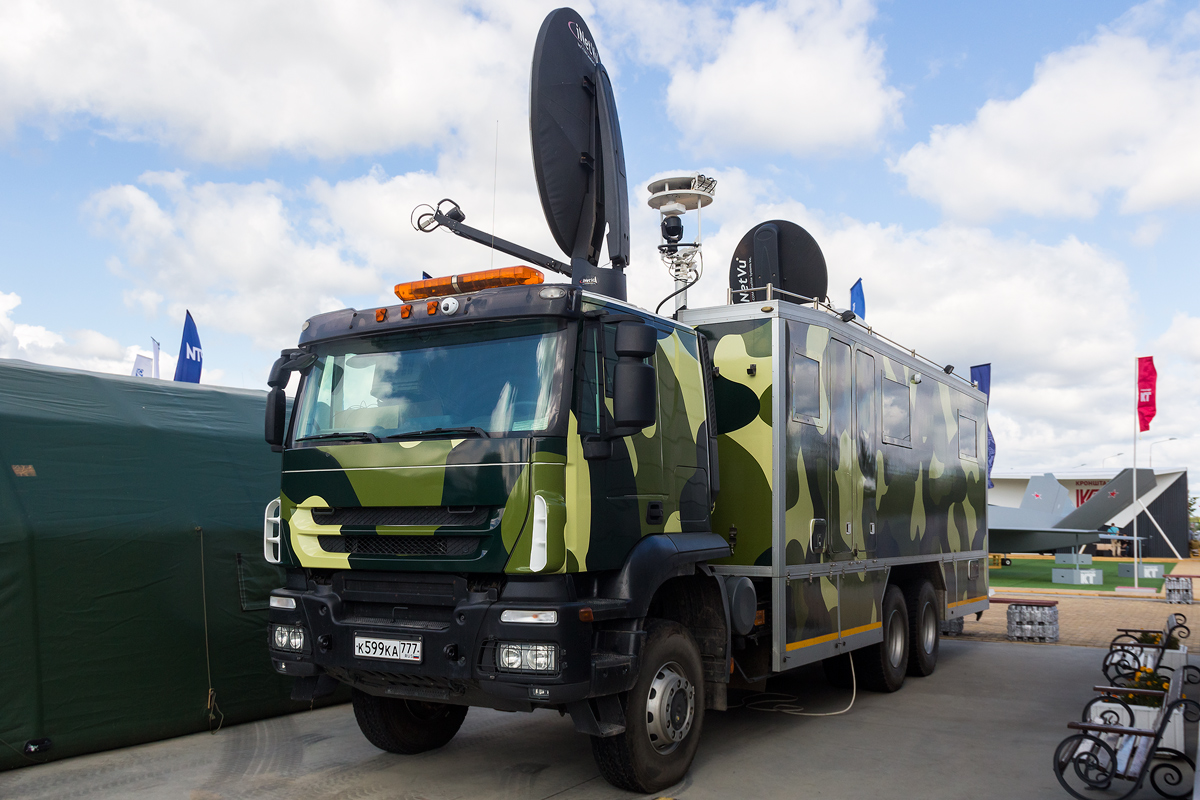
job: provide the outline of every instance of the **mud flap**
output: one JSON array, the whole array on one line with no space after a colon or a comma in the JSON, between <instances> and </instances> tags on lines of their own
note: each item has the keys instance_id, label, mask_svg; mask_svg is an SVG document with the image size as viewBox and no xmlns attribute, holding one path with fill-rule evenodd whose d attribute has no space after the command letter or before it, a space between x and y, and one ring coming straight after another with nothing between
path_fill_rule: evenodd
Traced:
<instances>
[{"instance_id":1,"label":"mud flap","mask_svg":"<svg viewBox=\"0 0 1200 800\"><path fill-rule=\"evenodd\" d=\"M591 698L567 704L567 709L571 715L577 732L592 736L603 737L617 736L625 731L625 718L619 694L595 698Z\"/></svg>"},{"instance_id":2,"label":"mud flap","mask_svg":"<svg viewBox=\"0 0 1200 800\"><path fill-rule=\"evenodd\" d=\"M316 676L296 678L292 688L291 700L301 702L311 702L331 694L335 691L339 684L337 680L326 673Z\"/></svg>"}]
</instances>

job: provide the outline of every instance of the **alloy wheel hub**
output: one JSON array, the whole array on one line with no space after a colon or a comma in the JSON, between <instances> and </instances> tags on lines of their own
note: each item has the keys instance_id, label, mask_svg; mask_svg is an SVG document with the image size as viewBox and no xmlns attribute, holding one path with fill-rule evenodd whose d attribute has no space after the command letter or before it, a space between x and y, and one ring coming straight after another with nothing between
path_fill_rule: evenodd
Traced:
<instances>
[{"instance_id":1,"label":"alloy wheel hub","mask_svg":"<svg viewBox=\"0 0 1200 800\"><path fill-rule=\"evenodd\" d=\"M683 669L673 661L661 666L651 684L647 697L646 727L649 738L656 751L663 755L672 751L687 737L693 722L695 713L695 687L684 675Z\"/></svg>"}]
</instances>

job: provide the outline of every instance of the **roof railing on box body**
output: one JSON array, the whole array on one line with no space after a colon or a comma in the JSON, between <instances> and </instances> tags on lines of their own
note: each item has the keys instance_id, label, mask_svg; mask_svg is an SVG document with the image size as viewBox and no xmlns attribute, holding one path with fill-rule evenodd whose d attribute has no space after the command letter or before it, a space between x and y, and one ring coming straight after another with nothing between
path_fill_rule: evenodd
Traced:
<instances>
[{"instance_id":1,"label":"roof railing on box body","mask_svg":"<svg viewBox=\"0 0 1200 800\"><path fill-rule=\"evenodd\" d=\"M845 322L856 324L871 336L886 342L908 353L915 358L937 368L943 372L975 388L974 382L948 371L946 366L918 353L914 348L909 348L876 331L872 326L868 326L855 315L849 319L843 318L843 312L836 309L832 304L777 288L769 283L761 287L749 287L735 290L731 288L727 288L727 304L733 305L732 297L735 291L740 294L766 292L766 302L775 299L777 295L785 295L800 301L804 304L810 304L816 310L823 311L836 317Z\"/></svg>"}]
</instances>

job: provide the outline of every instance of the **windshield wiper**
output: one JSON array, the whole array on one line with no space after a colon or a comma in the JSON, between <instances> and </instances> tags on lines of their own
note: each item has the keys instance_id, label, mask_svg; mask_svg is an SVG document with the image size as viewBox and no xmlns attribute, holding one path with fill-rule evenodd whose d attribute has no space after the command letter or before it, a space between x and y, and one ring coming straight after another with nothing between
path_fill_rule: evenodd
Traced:
<instances>
[{"instance_id":1,"label":"windshield wiper","mask_svg":"<svg viewBox=\"0 0 1200 800\"><path fill-rule=\"evenodd\" d=\"M418 438L430 436L449 435L460 433L470 433L482 438L491 438L491 433L478 426L460 426L456 427L441 427L417 431L394 434L383 438L387 440L410 438Z\"/></svg>"},{"instance_id":2,"label":"windshield wiper","mask_svg":"<svg viewBox=\"0 0 1200 800\"><path fill-rule=\"evenodd\" d=\"M364 440L365 441L375 443L382 441L379 437L372 433L364 431L357 432L334 432L300 437L295 440L296 442L319 440L346 439Z\"/></svg>"}]
</instances>

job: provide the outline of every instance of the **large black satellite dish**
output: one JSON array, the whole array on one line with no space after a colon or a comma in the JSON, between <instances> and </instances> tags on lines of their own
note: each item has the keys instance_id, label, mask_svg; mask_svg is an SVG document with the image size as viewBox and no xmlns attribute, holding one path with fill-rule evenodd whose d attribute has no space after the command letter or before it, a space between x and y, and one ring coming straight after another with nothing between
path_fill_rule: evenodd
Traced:
<instances>
[{"instance_id":1,"label":"large black satellite dish","mask_svg":"<svg viewBox=\"0 0 1200 800\"><path fill-rule=\"evenodd\" d=\"M758 224L744 235L734 251L730 266L729 283L734 304L766 300L765 287L769 284L775 289L789 293L778 298L801 303L803 298L826 300L828 278L825 260L818 243L805 229L794 223L782 220L772 220Z\"/></svg>"},{"instance_id":2,"label":"large black satellite dish","mask_svg":"<svg viewBox=\"0 0 1200 800\"><path fill-rule=\"evenodd\" d=\"M570 257L573 282L620 299L626 298L624 268L629 262L629 216L623 147L611 83L599 56L594 37L580 15L571 8L559 8L546 17L537 38L532 65L530 112L531 142L536 179L546 219L557 244ZM598 267L599 255L607 227L611 269Z\"/></svg>"}]
</instances>

